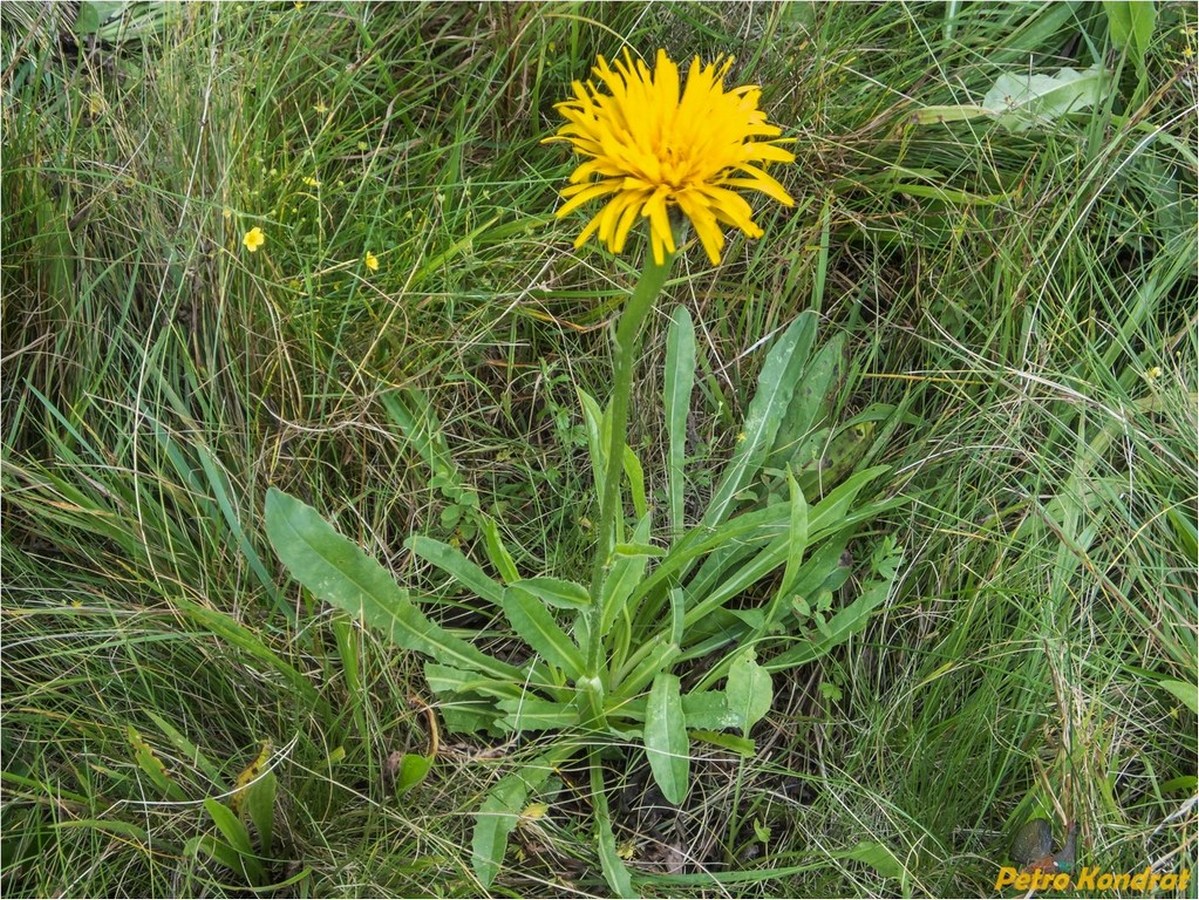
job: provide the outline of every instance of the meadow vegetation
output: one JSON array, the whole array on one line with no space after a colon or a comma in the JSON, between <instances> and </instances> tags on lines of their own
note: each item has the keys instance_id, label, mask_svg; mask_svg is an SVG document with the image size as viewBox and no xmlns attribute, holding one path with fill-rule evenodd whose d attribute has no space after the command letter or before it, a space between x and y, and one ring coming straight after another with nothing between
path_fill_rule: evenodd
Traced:
<instances>
[{"instance_id":1,"label":"meadow vegetation","mask_svg":"<svg viewBox=\"0 0 1199 900\"><path fill-rule=\"evenodd\" d=\"M689 796L676 808L656 789L643 755L604 759L616 849L646 896L990 895L1015 831L1033 815L1079 823L1079 859L1116 871L1195 868L1197 852L1196 395L1196 15L1189 3L596 4L100 3L2 6L2 616L0 882L5 896L480 895L471 816L502 777L538 753L538 735L491 740L450 731L418 660L291 581L267 537L263 507L271 486L303 500L418 594L428 615L503 651L507 623L409 549L422 534L482 561L491 523L525 576L586 572L596 516L582 391L603 401L610 389L610 326L636 278L644 237L630 257L572 245L580 221L553 218L572 161L563 146L541 143L560 122L553 109L602 54L736 55L732 82L761 84L765 111L794 140L795 165L770 168L797 205L754 204L763 239L731 233L719 267L693 245L679 259L645 337L629 418L651 505L668 504L667 433L660 406L670 309L681 303L695 320L697 373L687 413L688 518L695 521L730 455L769 349L806 310L818 318L817 345L842 347L820 416L825 429L861 424L851 469L888 468L863 491L879 510L847 543L830 615L860 592L883 540L903 556L887 595L862 628L818 659L775 677L773 706L753 728L754 753L692 741ZM606 895L583 777L567 760L517 821L492 895ZM1042 92L1022 107L1011 84ZM987 109L997 83L1008 106Z\"/></svg>"}]
</instances>

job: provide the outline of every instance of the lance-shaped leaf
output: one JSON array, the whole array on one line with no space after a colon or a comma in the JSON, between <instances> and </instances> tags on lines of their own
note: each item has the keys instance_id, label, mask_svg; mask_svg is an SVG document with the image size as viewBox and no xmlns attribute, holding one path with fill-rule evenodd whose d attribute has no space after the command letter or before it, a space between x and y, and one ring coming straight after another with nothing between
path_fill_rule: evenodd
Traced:
<instances>
[{"instance_id":1,"label":"lance-shaped leaf","mask_svg":"<svg viewBox=\"0 0 1199 900\"><path fill-rule=\"evenodd\" d=\"M736 495L761 466L773 444L777 431L790 403L796 384L805 365L815 334L816 315L806 311L793 322L771 348L760 372L756 392L749 406L738 444L703 517L703 524L710 528L722 523Z\"/></svg>"},{"instance_id":2,"label":"lance-shaped leaf","mask_svg":"<svg viewBox=\"0 0 1199 900\"><path fill-rule=\"evenodd\" d=\"M581 651L557 623L554 617L534 594L517 586L510 586L504 593L502 604L505 614L516 633L530 646L548 661L576 679L583 675L585 664Z\"/></svg>"},{"instance_id":3,"label":"lance-shaped leaf","mask_svg":"<svg viewBox=\"0 0 1199 900\"><path fill-rule=\"evenodd\" d=\"M652 774L667 801L677 806L685 799L689 786L689 744L680 693L680 682L678 677L668 673L660 673L655 679L647 701L644 740Z\"/></svg>"},{"instance_id":4,"label":"lance-shaped leaf","mask_svg":"<svg viewBox=\"0 0 1199 900\"><path fill-rule=\"evenodd\" d=\"M673 536L681 536L684 530L684 470L687 415L689 411L696 364L696 344L691 315L685 307L679 306L671 312L671 324L668 330L664 379L664 402L668 440L668 462L667 471L669 510L669 525Z\"/></svg>"},{"instance_id":5,"label":"lance-shaped leaf","mask_svg":"<svg viewBox=\"0 0 1199 900\"><path fill-rule=\"evenodd\" d=\"M422 535L414 535L407 541L407 545L414 553L453 577L457 582L477 596L498 605L502 602L504 587L486 574L483 570L457 550L447 544Z\"/></svg>"},{"instance_id":6,"label":"lance-shaped leaf","mask_svg":"<svg viewBox=\"0 0 1199 900\"><path fill-rule=\"evenodd\" d=\"M476 823L472 840L472 866L484 887L490 887L502 864L510 834L516 824L530 792L537 789L548 777L559 760L561 751L544 755L500 780L490 792L475 815Z\"/></svg>"},{"instance_id":7,"label":"lance-shaped leaf","mask_svg":"<svg viewBox=\"0 0 1199 900\"><path fill-rule=\"evenodd\" d=\"M359 617L398 646L422 653L448 665L485 673L499 679L519 680L519 670L486 654L432 622L411 601L407 591L400 588L386 570L322 519L316 511L297 499L273 488L268 492L265 511L266 532L277 554L294 578L320 599Z\"/></svg>"}]
</instances>

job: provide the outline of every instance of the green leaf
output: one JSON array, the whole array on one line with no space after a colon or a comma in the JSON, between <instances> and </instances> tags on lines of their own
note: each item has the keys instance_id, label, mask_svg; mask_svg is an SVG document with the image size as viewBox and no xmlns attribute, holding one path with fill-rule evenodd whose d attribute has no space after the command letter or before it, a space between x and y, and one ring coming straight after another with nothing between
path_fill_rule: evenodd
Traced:
<instances>
[{"instance_id":1,"label":"green leaf","mask_svg":"<svg viewBox=\"0 0 1199 900\"><path fill-rule=\"evenodd\" d=\"M751 739L727 733L708 730L699 730L689 729L689 734L692 739L701 741L734 752L743 757L750 758L756 754L756 743Z\"/></svg>"},{"instance_id":2,"label":"green leaf","mask_svg":"<svg viewBox=\"0 0 1199 900\"><path fill-rule=\"evenodd\" d=\"M1149 0L1104 0L1103 6L1108 19L1109 29L1113 45L1119 50L1127 46L1131 47L1135 59L1142 65L1152 39L1156 17L1155 4Z\"/></svg>"},{"instance_id":3,"label":"green leaf","mask_svg":"<svg viewBox=\"0 0 1199 900\"><path fill-rule=\"evenodd\" d=\"M769 672L757 663L754 648L750 646L738 651L730 665L726 689L728 707L736 721L737 727L747 736L754 725L769 711L773 698L772 682Z\"/></svg>"},{"instance_id":4,"label":"green leaf","mask_svg":"<svg viewBox=\"0 0 1199 900\"><path fill-rule=\"evenodd\" d=\"M643 554L617 555L604 578L600 593L601 613L601 628L606 635L617 619L618 613L625 608L629 598L642 580L647 563L647 556ZM650 518L647 514L638 522L633 534L633 541L639 544L648 543L651 525Z\"/></svg>"},{"instance_id":5,"label":"green leaf","mask_svg":"<svg viewBox=\"0 0 1199 900\"><path fill-rule=\"evenodd\" d=\"M260 855L270 857L273 839L274 809L277 790L277 778L273 771L267 770L246 789L245 798L246 809L259 834L260 842Z\"/></svg>"},{"instance_id":6,"label":"green leaf","mask_svg":"<svg viewBox=\"0 0 1199 900\"><path fill-rule=\"evenodd\" d=\"M552 615L535 595L517 586L511 586L505 590L502 601L502 607L515 632L531 647L539 653L549 662L564 670L571 678L576 679L584 674L585 664L581 651L559 626Z\"/></svg>"},{"instance_id":7,"label":"green leaf","mask_svg":"<svg viewBox=\"0 0 1199 900\"><path fill-rule=\"evenodd\" d=\"M646 495L644 471L639 459L631 448L625 444L623 460L623 469L630 486L630 493L635 515L639 518L643 517L647 514L648 508Z\"/></svg>"},{"instance_id":8,"label":"green leaf","mask_svg":"<svg viewBox=\"0 0 1199 900\"><path fill-rule=\"evenodd\" d=\"M902 878L904 874L904 868L897 857L890 849L880 842L868 841L861 841L851 849L831 854L838 859L850 859L865 863L873 868L882 876L886 878Z\"/></svg>"},{"instance_id":9,"label":"green leaf","mask_svg":"<svg viewBox=\"0 0 1199 900\"><path fill-rule=\"evenodd\" d=\"M1199 686L1193 683L1170 680L1159 681L1159 686L1168 691L1187 706L1194 713L1199 713Z\"/></svg>"},{"instance_id":10,"label":"green leaf","mask_svg":"<svg viewBox=\"0 0 1199 900\"><path fill-rule=\"evenodd\" d=\"M519 574L513 559L501 540L498 527L493 519L482 515L481 522L485 547L490 561L506 584L510 584L519 580Z\"/></svg>"},{"instance_id":11,"label":"green leaf","mask_svg":"<svg viewBox=\"0 0 1199 900\"><path fill-rule=\"evenodd\" d=\"M576 388L584 418L584 422L591 462L594 490L597 498L602 498L607 467L607 456L604 438L604 415L597 401L580 388Z\"/></svg>"},{"instance_id":12,"label":"green leaf","mask_svg":"<svg viewBox=\"0 0 1199 900\"><path fill-rule=\"evenodd\" d=\"M213 798L204 798L203 803L225 841L238 855L240 866L233 867L234 871L241 873L254 885L263 883L265 873L261 861L255 856L246 827L228 807Z\"/></svg>"},{"instance_id":13,"label":"green leaf","mask_svg":"<svg viewBox=\"0 0 1199 900\"><path fill-rule=\"evenodd\" d=\"M798 316L771 348L761 370L755 395L750 403L738 444L703 517L703 524L710 529L723 522L735 497L760 468L773 442L792 397L798 377L815 336L816 314L809 311Z\"/></svg>"},{"instance_id":14,"label":"green leaf","mask_svg":"<svg viewBox=\"0 0 1199 900\"><path fill-rule=\"evenodd\" d=\"M518 588L532 594L549 606L557 608L579 610L588 608L591 604L589 593L584 586L576 582L543 576L518 580L511 583L510 587Z\"/></svg>"},{"instance_id":15,"label":"green leaf","mask_svg":"<svg viewBox=\"0 0 1199 900\"><path fill-rule=\"evenodd\" d=\"M407 753L402 756L396 775L395 784L397 793L403 794L422 783L431 769L434 762L434 757Z\"/></svg>"},{"instance_id":16,"label":"green leaf","mask_svg":"<svg viewBox=\"0 0 1199 900\"><path fill-rule=\"evenodd\" d=\"M669 524L672 536L681 536L685 529L684 513L686 424L693 387L696 364L696 343L691 316L686 307L678 306L671 311L667 339L664 381L664 404L668 442L668 460L667 465Z\"/></svg>"},{"instance_id":17,"label":"green leaf","mask_svg":"<svg viewBox=\"0 0 1199 900\"><path fill-rule=\"evenodd\" d=\"M596 840L603 874L614 895L623 898L631 898L639 896L633 889L630 873L617 851L606 794L603 783L603 766L594 753L590 763L591 777L591 794L596 830Z\"/></svg>"},{"instance_id":18,"label":"green leaf","mask_svg":"<svg viewBox=\"0 0 1199 900\"><path fill-rule=\"evenodd\" d=\"M503 723L514 732L529 731L560 730L568 728L579 721L579 707L574 703L560 703L548 701L527 695L517 699L504 699L496 703L497 708L506 713Z\"/></svg>"},{"instance_id":19,"label":"green leaf","mask_svg":"<svg viewBox=\"0 0 1199 900\"><path fill-rule=\"evenodd\" d=\"M462 553L445 543L423 535L414 535L405 543L414 553L448 574L464 587L477 596L497 605L501 604L505 588L489 576L477 565L465 557Z\"/></svg>"},{"instance_id":20,"label":"green leaf","mask_svg":"<svg viewBox=\"0 0 1199 900\"><path fill-rule=\"evenodd\" d=\"M613 550L615 557L661 557L666 555L667 550L648 543L626 543L615 543Z\"/></svg>"},{"instance_id":21,"label":"green leaf","mask_svg":"<svg viewBox=\"0 0 1199 900\"><path fill-rule=\"evenodd\" d=\"M1061 68L1056 75L1005 73L999 77L983 99L982 106L991 112L998 123L1015 132L1025 131L1041 122L1050 123L1070 113L1084 110L1101 102L1108 86L1108 73L1098 64L1081 71L1070 68Z\"/></svg>"},{"instance_id":22,"label":"green leaf","mask_svg":"<svg viewBox=\"0 0 1199 900\"><path fill-rule=\"evenodd\" d=\"M781 597L793 585L808 542L809 513L808 506L803 493L793 475L788 471L787 476L791 504L788 533L788 546L783 578L778 592Z\"/></svg>"},{"instance_id":23,"label":"green leaf","mask_svg":"<svg viewBox=\"0 0 1199 900\"><path fill-rule=\"evenodd\" d=\"M508 836L516 825L529 793L537 789L552 772L563 752L559 750L544 755L500 780L488 794L475 816L476 822L472 839L472 867L485 889L490 887L502 864L508 843Z\"/></svg>"},{"instance_id":24,"label":"green leaf","mask_svg":"<svg viewBox=\"0 0 1199 900\"><path fill-rule=\"evenodd\" d=\"M377 629L397 646L422 653L441 662L484 673L500 679L519 680L520 670L483 653L469 643L453 636L430 620L411 603L407 592L397 586L389 573L354 544L338 533L310 507L299 500L272 487L267 496L265 522L267 534L279 557L292 575L317 597L362 619L369 626Z\"/></svg>"},{"instance_id":25,"label":"green leaf","mask_svg":"<svg viewBox=\"0 0 1199 900\"><path fill-rule=\"evenodd\" d=\"M844 354L844 337L836 334L815 354L795 388L786 413L779 427L767 465L782 469L787 461L794 460L795 454L813 430L821 426L829 417L831 404Z\"/></svg>"},{"instance_id":26,"label":"green leaf","mask_svg":"<svg viewBox=\"0 0 1199 900\"><path fill-rule=\"evenodd\" d=\"M885 601L890 591L892 580L884 579L869 582L859 598L835 614L823 627L819 638L800 642L796 647L768 660L766 668L773 672L816 660L857 633L864 629L872 612Z\"/></svg>"},{"instance_id":27,"label":"green leaf","mask_svg":"<svg viewBox=\"0 0 1199 900\"><path fill-rule=\"evenodd\" d=\"M677 644L657 642L651 647L638 665L613 688L613 700L627 699L638 694L677 659L681 651Z\"/></svg>"},{"instance_id":28,"label":"green leaf","mask_svg":"<svg viewBox=\"0 0 1199 900\"><path fill-rule=\"evenodd\" d=\"M455 694L474 693L498 699L515 699L521 697L523 678L519 681L494 679L485 675L427 661L424 668L426 680L431 690L436 694L443 697Z\"/></svg>"},{"instance_id":29,"label":"green leaf","mask_svg":"<svg viewBox=\"0 0 1199 900\"><path fill-rule=\"evenodd\" d=\"M126 725L127 737L134 752L134 758L140 769L166 798L176 801L186 800L186 794L182 789L170 776L165 766L152 748L132 725Z\"/></svg>"},{"instance_id":30,"label":"green leaf","mask_svg":"<svg viewBox=\"0 0 1199 900\"><path fill-rule=\"evenodd\" d=\"M689 743L681 699L679 677L666 673L660 673L655 678L647 701L644 740L652 774L667 801L677 806L683 802L689 789Z\"/></svg>"}]
</instances>

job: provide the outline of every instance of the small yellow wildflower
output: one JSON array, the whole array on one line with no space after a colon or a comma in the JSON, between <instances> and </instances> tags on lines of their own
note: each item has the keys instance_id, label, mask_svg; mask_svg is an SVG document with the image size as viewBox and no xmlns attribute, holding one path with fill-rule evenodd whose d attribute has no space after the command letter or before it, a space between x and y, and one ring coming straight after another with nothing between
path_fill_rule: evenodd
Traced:
<instances>
[{"instance_id":1,"label":"small yellow wildflower","mask_svg":"<svg viewBox=\"0 0 1199 900\"><path fill-rule=\"evenodd\" d=\"M1162 373L1161 367L1157 366L1153 366L1146 371L1144 377L1149 381L1154 381L1161 377Z\"/></svg>"},{"instance_id":2,"label":"small yellow wildflower","mask_svg":"<svg viewBox=\"0 0 1199 900\"><path fill-rule=\"evenodd\" d=\"M732 225L754 239L763 235L739 189L757 190L790 207L795 200L761 167L770 162L794 162L794 155L778 145L787 141L759 108L760 88L751 84L725 91L723 82L733 62L731 56L702 67L698 56L692 60L685 87L680 86L679 67L660 49L654 71L626 51L624 60L617 60L613 69L601 55L592 71L607 93L594 81L573 83L574 98L555 106L567 121L548 141L567 141L585 161L575 170L561 196L568 201L557 211L560 218L595 198L606 198L606 205L587 224L574 244L579 248L594 234L614 253L620 253L637 218L649 219L652 254L659 265L676 249L669 214L676 209L690 220L712 264L718 263L725 239L721 225Z\"/></svg>"},{"instance_id":3,"label":"small yellow wildflower","mask_svg":"<svg viewBox=\"0 0 1199 900\"><path fill-rule=\"evenodd\" d=\"M264 233L260 227L255 226L243 236L243 244L250 253L256 252L264 244L266 239Z\"/></svg>"},{"instance_id":4,"label":"small yellow wildflower","mask_svg":"<svg viewBox=\"0 0 1199 900\"><path fill-rule=\"evenodd\" d=\"M322 115L326 114L329 110L328 106L322 101L318 101L317 104L313 106L313 110L317 113Z\"/></svg>"},{"instance_id":5,"label":"small yellow wildflower","mask_svg":"<svg viewBox=\"0 0 1199 900\"><path fill-rule=\"evenodd\" d=\"M302 179L304 184L310 187L315 188L320 187L321 183L319 180L314 177L310 176L306 176Z\"/></svg>"},{"instance_id":6,"label":"small yellow wildflower","mask_svg":"<svg viewBox=\"0 0 1199 900\"><path fill-rule=\"evenodd\" d=\"M377 271L379 268L379 260L375 254L368 250L365 254L364 261L365 266L371 271Z\"/></svg>"}]
</instances>

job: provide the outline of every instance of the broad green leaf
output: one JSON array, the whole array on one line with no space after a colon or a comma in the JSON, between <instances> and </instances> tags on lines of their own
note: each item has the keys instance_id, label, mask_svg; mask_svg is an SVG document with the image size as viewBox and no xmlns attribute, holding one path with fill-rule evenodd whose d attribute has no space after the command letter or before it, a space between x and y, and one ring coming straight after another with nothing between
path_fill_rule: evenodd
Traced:
<instances>
[{"instance_id":1,"label":"broad green leaf","mask_svg":"<svg viewBox=\"0 0 1199 900\"><path fill-rule=\"evenodd\" d=\"M723 691L692 691L682 696L682 706L686 722L689 727L712 730L736 727L736 718L729 708L727 694Z\"/></svg>"},{"instance_id":2,"label":"broad green leaf","mask_svg":"<svg viewBox=\"0 0 1199 900\"><path fill-rule=\"evenodd\" d=\"M511 555L502 542L497 524L491 517L481 516L481 528L484 538L484 543L489 559L506 584L510 584L519 580L519 573Z\"/></svg>"},{"instance_id":3,"label":"broad green leaf","mask_svg":"<svg viewBox=\"0 0 1199 900\"><path fill-rule=\"evenodd\" d=\"M994 115L997 122L1012 131L1024 131L1041 122L1052 122L1070 113L1084 110L1101 102L1108 86L1108 73L1100 65L1096 65L1081 71L1070 68L1062 68L1054 75L1005 73L999 77L983 99L982 105Z\"/></svg>"},{"instance_id":4,"label":"broad green leaf","mask_svg":"<svg viewBox=\"0 0 1199 900\"><path fill-rule=\"evenodd\" d=\"M258 582L265 588L275 605L287 611L289 615L294 614L278 594L278 590L242 527L240 514L232 498L235 492L225 471L211 451L204 445L197 442L193 447L208 481L210 491L215 500L230 533Z\"/></svg>"},{"instance_id":5,"label":"broad green leaf","mask_svg":"<svg viewBox=\"0 0 1199 900\"><path fill-rule=\"evenodd\" d=\"M446 697L455 694L475 693L499 699L510 699L519 698L522 694L521 681L494 678L472 671L468 671L432 662L426 662L424 669L426 680L431 690L439 696Z\"/></svg>"},{"instance_id":6,"label":"broad green leaf","mask_svg":"<svg viewBox=\"0 0 1199 900\"><path fill-rule=\"evenodd\" d=\"M151 840L149 832L141 826L117 819L66 819L52 824L51 827L58 831L79 830L87 831L94 830L102 831L143 844L148 844Z\"/></svg>"},{"instance_id":7,"label":"broad green leaf","mask_svg":"<svg viewBox=\"0 0 1199 900\"><path fill-rule=\"evenodd\" d=\"M499 679L519 680L520 670L483 653L469 643L453 636L430 620L412 604L407 592L397 586L388 572L326 522L310 506L272 487L267 496L265 522L267 534L281 560L295 578L318 598L361 618L369 626L377 629L397 646L422 653L445 664L485 673Z\"/></svg>"},{"instance_id":8,"label":"broad green leaf","mask_svg":"<svg viewBox=\"0 0 1199 900\"><path fill-rule=\"evenodd\" d=\"M567 672L570 677L576 679L584 674L585 664L581 651L557 623L553 616L535 595L519 587L511 586L505 590L502 600L502 607L515 632L531 647L551 663Z\"/></svg>"},{"instance_id":9,"label":"broad green leaf","mask_svg":"<svg viewBox=\"0 0 1199 900\"><path fill-rule=\"evenodd\" d=\"M754 725L769 711L773 698L772 682L769 672L757 663L753 647L745 647L736 654L729 669L727 685L725 691L729 709L736 720L738 728L747 736Z\"/></svg>"},{"instance_id":10,"label":"broad green leaf","mask_svg":"<svg viewBox=\"0 0 1199 900\"><path fill-rule=\"evenodd\" d=\"M761 466L774 441L779 426L786 412L815 335L816 315L810 311L801 314L772 346L760 372L756 392L750 403L742 431L732 457L726 467L702 520L705 527L714 528L723 522L735 497Z\"/></svg>"},{"instance_id":11,"label":"broad green leaf","mask_svg":"<svg viewBox=\"0 0 1199 900\"><path fill-rule=\"evenodd\" d=\"M573 703L560 703L548 701L527 695L518 699L504 699L496 703L497 708L505 713L504 723L514 732L551 730L559 730L567 728L579 722L579 707Z\"/></svg>"},{"instance_id":12,"label":"broad green leaf","mask_svg":"<svg viewBox=\"0 0 1199 900\"><path fill-rule=\"evenodd\" d=\"M787 559L785 565L783 578L779 590L780 595L784 594L794 582L808 542L808 506L803 493L794 477L788 471L787 478L791 502L791 509L789 521Z\"/></svg>"},{"instance_id":13,"label":"broad green leaf","mask_svg":"<svg viewBox=\"0 0 1199 900\"><path fill-rule=\"evenodd\" d=\"M787 520L787 504L780 503L768 508L750 511L733 517L714 530L708 531L702 528L691 528L681 540L675 542L651 574L639 583L632 597L632 602L637 605L651 592L657 590L661 591L661 602L666 603L666 587L681 577L680 573L697 559L720 548L735 547L742 543L770 539L769 531L783 528ZM660 608L651 606L647 610L651 622L655 619Z\"/></svg>"},{"instance_id":14,"label":"broad green leaf","mask_svg":"<svg viewBox=\"0 0 1199 900\"><path fill-rule=\"evenodd\" d=\"M472 839L472 867L485 888L490 887L503 862L509 835L516 825L530 792L536 790L545 781L559 761L560 750L544 755L500 780L488 794L475 816L476 822Z\"/></svg>"},{"instance_id":15,"label":"broad green leaf","mask_svg":"<svg viewBox=\"0 0 1199 900\"><path fill-rule=\"evenodd\" d=\"M253 863L248 863L247 857L239 853L226 842L211 834L195 836L184 844L184 854L198 857L202 854L255 885L261 883L261 877L255 879L252 871Z\"/></svg>"},{"instance_id":16,"label":"broad green leaf","mask_svg":"<svg viewBox=\"0 0 1199 900\"><path fill-rule=\"evenodd\" d=\"M423 391L416 389L386 392L381 395L381 401L390 418L400 429L435 477L439 476L454 483L461 483L461 478L443 434L434 408Z\"/></svg>"},{"instance_id":17,"label":"broad green leaf","mask_svg":"<svg viewBox=\"0 0 1199 900\"><path fill-rule=\"evenodd\" d=\"M1142 64L1152 39L1156 17L1155 4L1149 0L1103 0L1103 6L1108 19L1110 33L1113 45L1119 50L1129 45L1138 64Z\"/></svg>"},{"instance_id":18,"label":"broad green leaf","mask_svg":"<svg viewBox=\"0 0 1199 900\"><path fill-rule=\"evenodd\" d=\"M670 591L671 625L671 643L678 646L682 646L684 635L684 621L686 605L686 595L682 589L676 588Z\"/></svg>"},{"instance_id":19,"label":"broad green leaf","mask_svg":"<svg viewBox=\"0 0 1199 900\"><path fill-rule=\"evenodd\" d=\"M848 850L831 854L838 859L850 859L865 863L873 868L882 876L888 878L902 878L904 874L904 868L895 853L882 843L873 841L863 841Z\"/></svg>"},{"instance_id":20,"label":"broad green leaf","mask_svg":"<svg viewBox=\"0 0 1199 900\"><path fill-rule=\"evenodd\" d=\"M402 795L423 782L431 769L434 762L434 757L417 754L403 754L395 778L396 791Z\"/></svg>"},{"instance_id":21,"label":"broad green leaf","mask_svg":"<svg viewBox=\"0 0 1199 900\"><path fill-rule=\"evenodd\" d=\"M201 769L214 784L222 784L224 779L220 768L206 757L195 744L188 739L162 716L149 708L142 711L157 725L159 729L175 746L181 752L183 756Z\"/></svg>"},{"instance_id":22,"label":"broad green leaf","mask_svg":"<svg viewBox=\"0 0 1199 900\"><path fill-rule=\"evenodd\" d=\"M670 314L671 322L668 330L664 379L664 404L668 442L667 477L670 534L681 537L685 529L684 514L686 423L689 412L696 365L696 343L691 316L686 307L676 306Z\"/></svg>"},{"instance_id":23,"label":"broad green leaf","mask_svg":"<svg viewBox=\"0 0 1199 900\"><path fill-rule=\"evenodd\" d=\"M588 608L591 603L587 588L576 582L550 577L540 576L532 578L516 580L509 586L526 591L537 597L550 607L578 610Z\"/></svg>"},{"instance_id":24,"label":"broad green leaf","mask_svg":"<svg viewBox=\"0 0 1199 900\"><path fill-rule=\"evenodd\" d=\"M467 558L459 551L445 543L423 535L414 535L405 543L414 553L451 576L461 585L477 596L497 605L501 604L505 587L492 579L478 566Z\"/></svg>"},{"instance_id":25,"label":"broad green leaf","mask_svg":"<svg viewBox=\"0 0 1199 900\"><path fill-rule=\"evenodd\" d=\"M273 839L274 809L277 790L277 778L273 771L267 770L256 779L247 789L245 797L246 809L259 834L260 842L260 854L265 857L270 857Z\"/></svg>"},{"instance_id":26,"label":"broad green leaf","mask_svg":"<svg viewBox=\"0 0 1199 900\"><path fill-rule=\"evenodd\" d=\"M491 700L484 701L458 701L440 706L440 711L447 731L451 733L476 735L481 734L507 734L511 731L501 724L501 715Z\"/></svg>"},{"instance_id":27,"label":"broad green leaf","mask_svg":"<svg viewBox=\"0 0 1199 900\"><path fill-rule=\"evenodd\" d=\"M786 462L794 459L795 453L810 433L824 424L829 417L838 374L844 355L844 336L838 335L830 339L812 358L795 388L786 412L779 427L767 465L782 469Z\"/></svg>"},{"instance_id":28,"label":"broad green leaf","mask_svg":"<svg viewBox=\"0 0 1199 900\"><path fill-rule=\"evenodd\" d=\"M243 625L225 613L205 607L178 596L173 599L174 605L202 627L270 667L285 679L289 685L304 702L319 710L327 710L327 704L306 676L281 658L266 646L257 632Z\"/></svg>"},{"instance_id":29,"label":"broad green leaf","mask_svg":"<svg viewBox=\"0 0 1199 900\"><path fill-rule=\"evenodd\" d=\"M646 751L654 779L667 801L677 806L683 802L689 790L689 744L680 693L679 677L666 673L660 673L655 678L646 704L646 719L643 732Z\"/></svg>"},{"instance_id":30,"label":"broad green leaf","mask_svg":"<svg viewBox=\"0 0 1199 900\"><path fill-rule=\"evenodd\" d=\"M814 500L829 492L846 475L854 469L867 453L876 427L874 422L858 422L841 429L822 451L817 460L798 473L797 482L805 496Z\"/></svg>"},{"instance_id":31,"label":"broad green leaf","mask_svg":"<svg viewBox=\"0 0 1199 900\"><path fill-rule=\"evenodd\" d=\"M1193 683L1170 680L1159 681L1159 686L1168 691L1181 701L1194 713L1199 713L1199 686Z\"/></svg>"},{"instance_id":32,"label":"broad green leaf","mask_svg":"<svg viewBox=\"0 0 1199 900\"><path fill-rule=\"evenodd\" d=\"M219 832L231 848L238 854L240 865L232 868L243 875L254 885L262 883L265 875L261 861L255 855L246 827L228 807L213 798L204 798L203 804L213 820Z\"/></svg>"}]
</instances>

